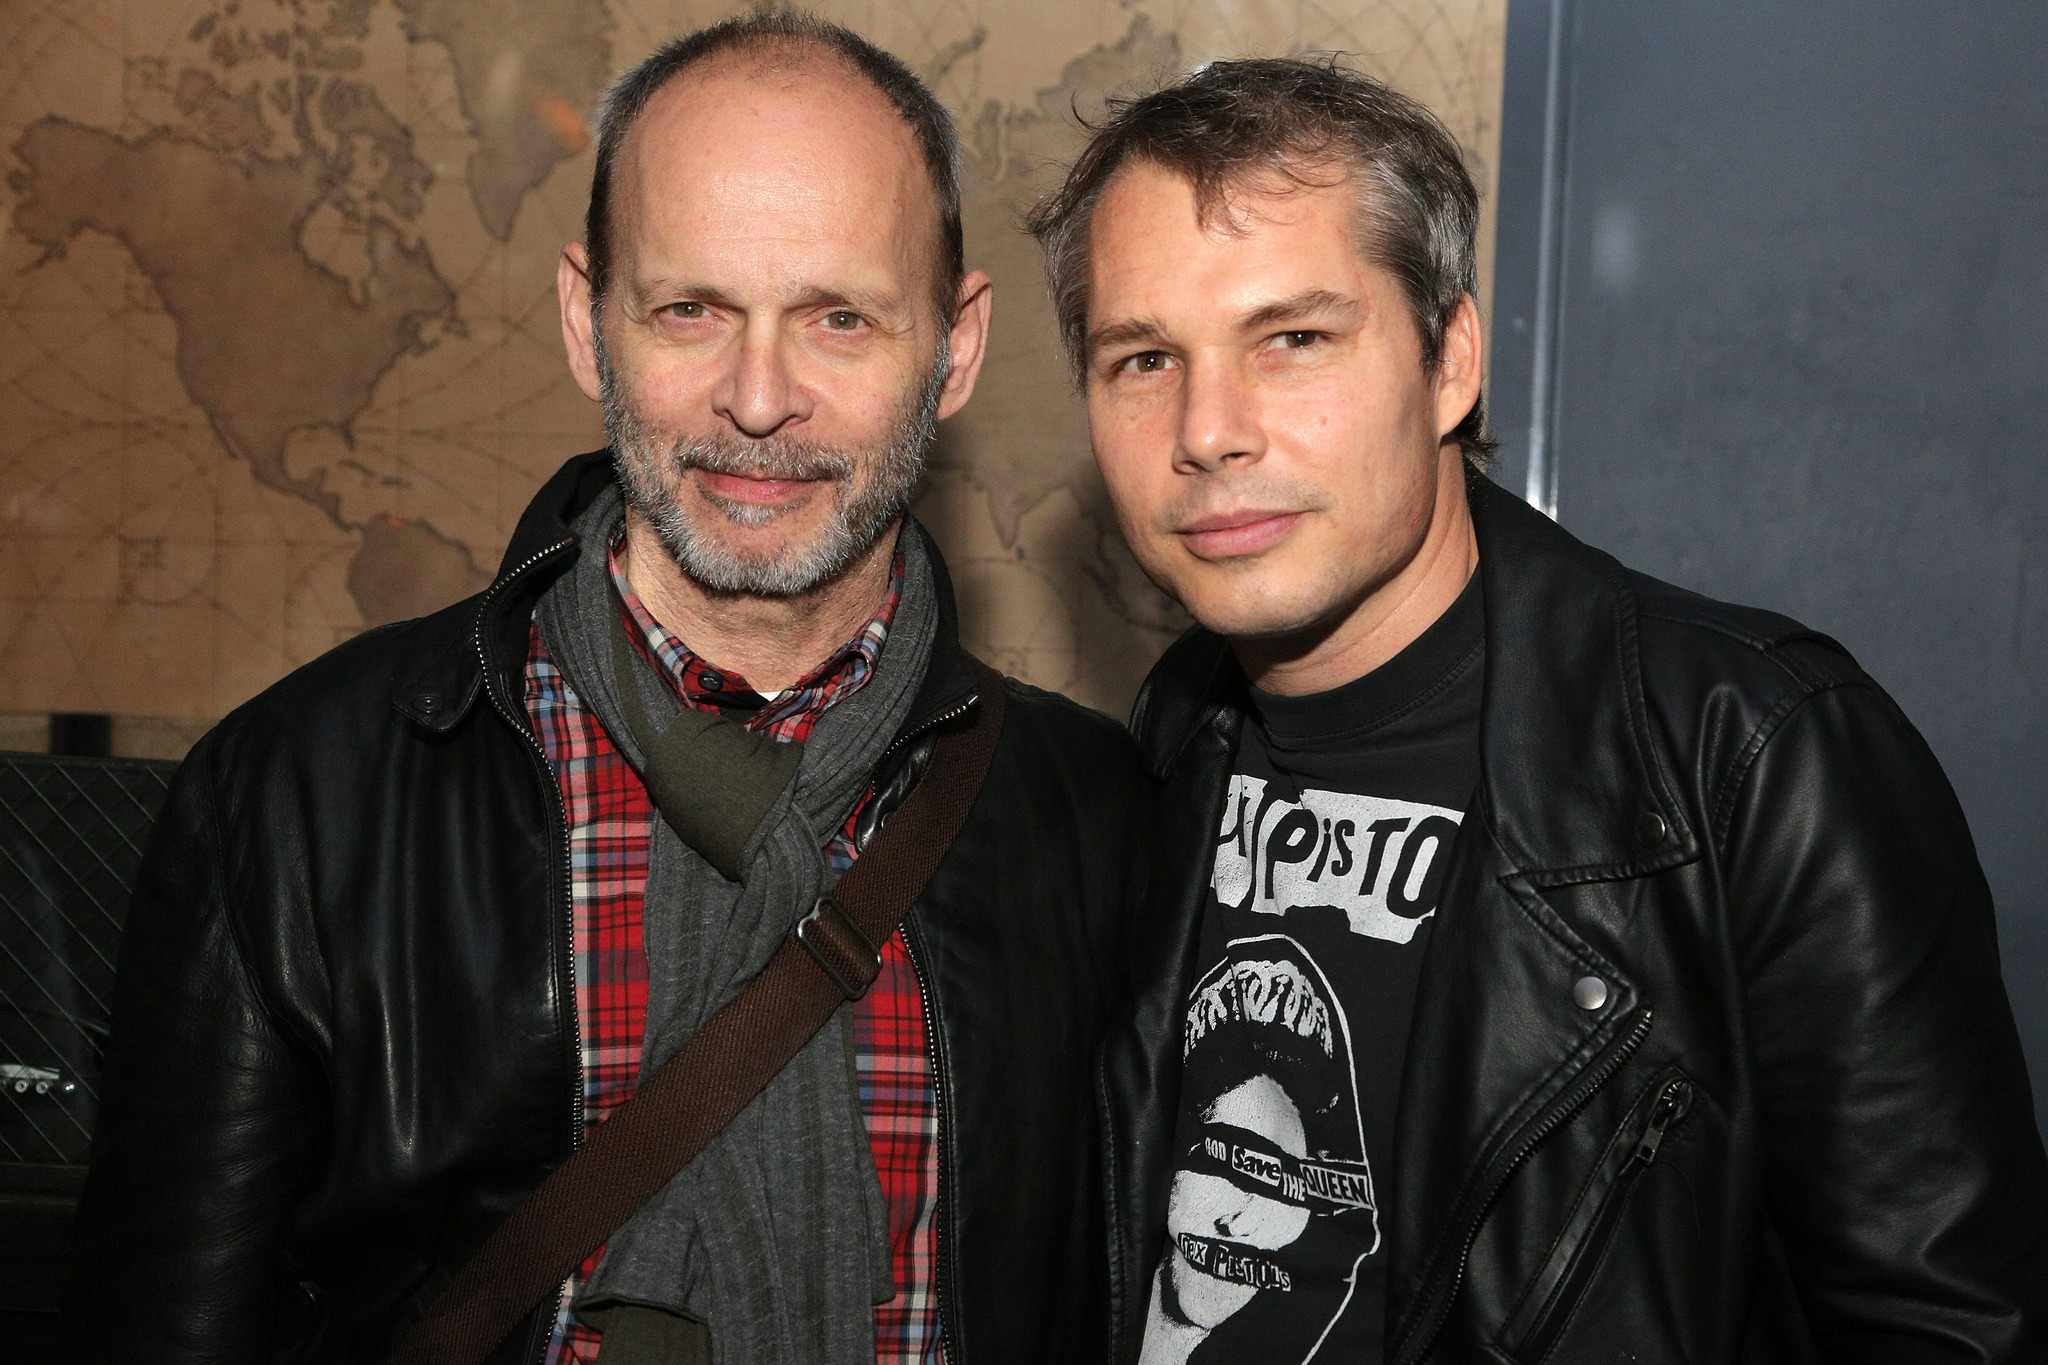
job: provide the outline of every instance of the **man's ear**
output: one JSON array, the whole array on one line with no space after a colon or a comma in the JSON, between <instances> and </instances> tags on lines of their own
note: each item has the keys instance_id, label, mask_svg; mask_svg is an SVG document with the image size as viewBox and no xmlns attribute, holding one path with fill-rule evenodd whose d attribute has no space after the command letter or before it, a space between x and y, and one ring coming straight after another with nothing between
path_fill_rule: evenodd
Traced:
<instances>
[{"instance_id":1,"label":"man's ear","mask_svg":"<svg viewBox=\"0 0 2048 1365\"><path fill-rule=\"evenodd\" d=\"M992 315L993 282L984 271L974 270L963 276L956 302L949 341L951 367L940 398L937 415L942 420L963 408L971 396L984 358Z\"/></svg>"},{"instance_id":2,"label":"man's ear","mask_svg":"<svg viewBox=\"0 0 2048 1365\"><path fill-rule=\"evenodd\" d=\"M587 252L583 244L572 242L565 245L558 261L557 286L562 331L569 367L581 390L593 401L601 400L601 388L597 358Z\"/></svg>"},{"instance_id":3,"label":"man's ear","mask_svg":"<svg viewBox=\"0 0 2048 1365\"><path fill-rule=\"evenodd\" d=\"M1484 373L1484 340L1476 302L1470 294L1464 294L1445 329L1437 373L1436 394L1437 424L1440 441L1446 439L1470 413L1481 393Z\"/></svg>"}]
</instances>

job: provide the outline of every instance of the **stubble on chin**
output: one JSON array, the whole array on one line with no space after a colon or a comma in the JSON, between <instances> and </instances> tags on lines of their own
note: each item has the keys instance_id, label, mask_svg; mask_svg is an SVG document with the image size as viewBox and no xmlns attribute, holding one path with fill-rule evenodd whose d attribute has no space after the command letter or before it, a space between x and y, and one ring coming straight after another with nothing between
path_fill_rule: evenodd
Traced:
<instances>
[{"instance_id":1,"label":"stubble on chin","mask_svg":"<svg viewBox=\"0 0 2048 1365\"><path fill-rule=\"evenodd\" d=\"M1254 562L1220 567L1203 565L1198 571L1208 580L1192 587L1182 603L1203 627L1229 639L1249 641L1281 641L1313 633L1343 608L1341 585L1333 581L1334 575L1315 573L1289 573L1283 565L1264 565Z\"/></svg>"},{"instance_id":2,"label":"stubble on chin","mask_svg":"<svg viewBox=\"0 0 2048 1365\"><path fill-rule=\"evenodd\" d=\"M684 575L713 593L773 597L797 597L835 579L863 557L907 509L936 436L936 410L948 367L945 354L900 405L887 436L873 448L848 448L781 434L755 439L730 430L701 436L665 431L631 406L602 355L600 361L606 426L621 487L630 506L647 522ZM718 496L690 475L693 470L818 482L828 503L821 522L804 540L763 551L743 551L723 533L730 528L756 530L809 507L812 499L785 507L748 503Z\"/></svg>"},{"instance_id":3,"label":"stubble on chin","mask_svg":"<svg viewBox=\"0 0 2048 1365\"><path fill-rule=\"evenodd\" d=\"M1224 559L1206 559L1193 553L1174 531L1158 531L1140 564L1158 587L1179 603L1203 628L1232 639L1259 640L1285 638L1314 630L1346 598L1344 571L1303 552L1297 538L1314 534L1313 523L1301 527L1287 540L1255 553Z\"/></svg>"}]
</instances>

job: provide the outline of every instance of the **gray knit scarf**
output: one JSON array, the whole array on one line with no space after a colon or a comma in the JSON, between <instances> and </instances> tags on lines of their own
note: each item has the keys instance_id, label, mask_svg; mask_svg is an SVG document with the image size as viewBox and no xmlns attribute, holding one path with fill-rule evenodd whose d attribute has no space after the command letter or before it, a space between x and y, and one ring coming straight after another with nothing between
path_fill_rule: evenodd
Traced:
<instances>
[{"instance_id":1,"label":"gray knit scarf","mask_svg":"<svg viewBox=\"0 0 2048 1365\"><path fill-rule=\"evenodd\" d=\"M873 1306L893 1294L885 1208L859 1106L847 1012L843 1009L702 1153L610 1239L604 1261L577 1299L578 1312L620 1303L657 1306L708 1323L718 1365L872 1365ZM934 577L918 535L898 539L906 567L903 592L874 672L860 689L826 711L804 747L793 778L740 851L741 880L729 881L660 817L651 821L643 932L649 977L642 1082L754 977L832 879L823 850L865 791L873 769L906 718L925 671L937 626ZM617 489L608 489L574 524L584 549L571 571L548 590L535 611L543 642L576 693L643 777L647 759L621 703L621 687L634 686L654 727L671 726L685 710L637 650L631 656L632 677L619 678L610 625L619 608L606 559L624 513Z\"/></svg>"}]
</instances>

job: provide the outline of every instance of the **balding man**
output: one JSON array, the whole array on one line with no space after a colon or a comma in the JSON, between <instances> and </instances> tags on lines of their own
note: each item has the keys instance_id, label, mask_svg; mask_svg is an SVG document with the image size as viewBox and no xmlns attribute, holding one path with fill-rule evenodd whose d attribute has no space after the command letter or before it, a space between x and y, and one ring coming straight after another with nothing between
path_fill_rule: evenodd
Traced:
<instances>
[{"instance_id":1,"label":"balding man","mask_svg":"<svg viewBox=\"0 0 2048 1365\"><path fill-rule=\"evenodd\" d=\"M1000 734L981 785L913 905L774 1078L559 1286L534 1296L490 1360L841 1364L938 1360L979 1362L1099 1359L1106 1353L1107 1257L1090 1069L1118 975L1116 951L1148 789L1132 744L1112 721L980 669L960 648L949 578L932 540L905 511L939 422L970 399L990 322L989 278L964 270L953 127L904 66L842 28L784 15L735 20L668 45L620 82L603 112L586 243L565 249L559 271L564 339L577 383L603 406L611 448L568 461L522 516L497 579L477 598L344 644L238 710L198 746L180 774L131 911L70 1308L78 1356L135 1361L380 1360L416 1325L502 1222L773 961L850 969L820 897L874 848L917 861L906 805L965 732Z\"/></svg>"}]
</instances>

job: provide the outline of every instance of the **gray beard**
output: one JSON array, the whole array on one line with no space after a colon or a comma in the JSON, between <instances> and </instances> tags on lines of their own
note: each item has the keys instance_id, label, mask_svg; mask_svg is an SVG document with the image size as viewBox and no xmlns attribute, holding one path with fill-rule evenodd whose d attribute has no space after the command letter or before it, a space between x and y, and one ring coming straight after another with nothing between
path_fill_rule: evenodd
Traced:
<instances>
[{"instance_id":1,"label":"gray beard","mask_svg":"<svg viewBox=\"0 0 2048 1365\"><path fill-rule=\"evenodd\" d=\"M597 348L604 419L625 500L646 519L683 573L708 592L769 597L796 597L832 580L861 558L907 509L937 435L937 408L950 367L950 351L942 348L932 369L901 406L888 438L877 448L861 452L780 433L756 440L734 432L668 437L626 402L601 342ZM684 474L692 468L718 473L801 480L830 480L834 503L825 523L809 541L763 558L740 554L693 527L678 498ZM758 528L785 514L785 509L732 501L699 488L696 493L736 526Z\"/></svg>"}]
</instances>

